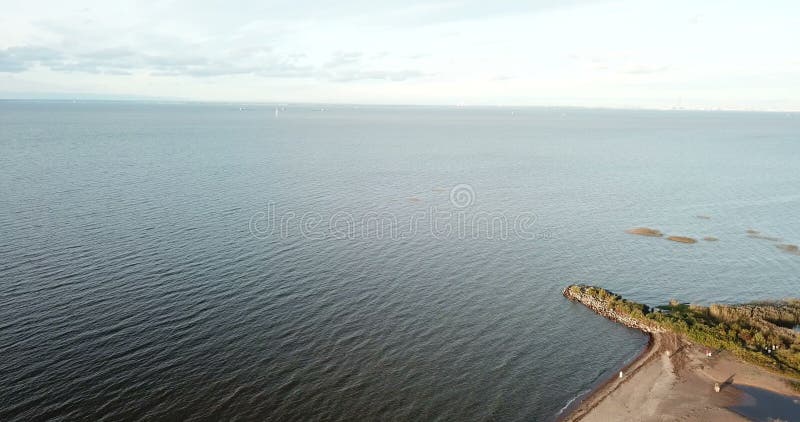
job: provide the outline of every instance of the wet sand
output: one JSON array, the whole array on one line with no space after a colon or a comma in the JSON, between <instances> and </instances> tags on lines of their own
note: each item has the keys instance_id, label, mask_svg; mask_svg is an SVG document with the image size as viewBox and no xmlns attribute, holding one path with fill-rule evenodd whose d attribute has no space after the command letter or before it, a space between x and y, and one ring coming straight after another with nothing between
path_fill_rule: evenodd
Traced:
<instances>
[{"instance_id":1,"label":"wet sand","mask_svg":"<svg viewBox=\"0 0 800 422\"><path fill-rule=\"evenodd\" d=\"M740 390L746 395L744 399L730 409L749 419L760 421L762 420L773 421L795 421L800 420L800 399L794 397L782 395L753 387L740 385L736 388Z\"/></svg>"},{"instance_id":2,"label":"wet sand","mask_svg":"<svg viewBox=\"0 0 800 422\"><path fill-rule=\"evenodd\" d=\"M671 333L661 334L652 334L650 345L638 358L623 370L623 378L614 377L598 388L565 417L563 421L598 421L621 420L654 421L676 420L693 421L743 421L748 420L729 409L744 402L749 396L735 386L746 385L793 397L800 396L790 388L783 377L746 363L725 352L715 354L711 357L706 356L707 349L689 342ZM715 392L714 383L720 383L721 391Z\"/></svg>"}]
</instances>

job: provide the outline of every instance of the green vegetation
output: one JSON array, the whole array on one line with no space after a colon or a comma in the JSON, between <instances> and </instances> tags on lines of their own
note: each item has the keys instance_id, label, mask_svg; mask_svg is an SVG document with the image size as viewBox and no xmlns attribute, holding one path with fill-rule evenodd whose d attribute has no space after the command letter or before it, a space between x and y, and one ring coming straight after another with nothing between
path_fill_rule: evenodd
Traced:
<instances>
[{"instance_id":1,"label":"green vegetation","mask_svg":"<svg viewBox=\"0 0 800 422\"><path fill-rule=\"evenodd\" d=\"M587 286L572 286L571 289L578 289L573 291L577 293L581 291L581 289L585 287L584 294L588 294L606 303L608 308L638 318L645 318L650 312L650 308L646 305L635 302L628 301L620 296L602 288Z\"/></svg>"},{"instance_id":2,"label":"green vegetation","mask_svg":"<svg viewBox=\"0 0 800 422\"><path fill-rule=\"evenodd\" d=\"M800 300L762 302L738 305L712 305L708 307L685 304L673 300L667 305L658 306L651 311L648 306L627 300L616 294L601 288L588 286L571 286L570 291L574 294L582 294L591 296L603 302L610 308L650 324L655 323L670 331L684 335L695 342L711 348L727 350L746 361L757 364L793 377L800 379L800 333L789 328L800 324ZM800 391L800 381L793 386Z\"/></svg>"}]
</instances>

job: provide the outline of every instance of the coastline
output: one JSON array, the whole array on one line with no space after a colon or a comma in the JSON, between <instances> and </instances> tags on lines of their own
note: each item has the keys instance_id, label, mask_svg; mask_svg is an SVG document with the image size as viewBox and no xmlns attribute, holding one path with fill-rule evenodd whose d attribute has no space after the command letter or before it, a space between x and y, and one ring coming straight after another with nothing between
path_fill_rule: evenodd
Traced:
<instances>
[{"instance_id":1,"label":"coastline","mask_svg":"<svg viewBox=\"0 0 800 422\"><path fill-rule=\"evenodd\" d=\"M703 376L687 364L687 355L702 355L701 350L690 350L694 345L687 344L674 334L648 333L651 340L635 361L621 369L623 377L619 378L615 375L596 388L559 420L563 422L621 420L656 420L673 419L705 421L742 421L747 420L727 408L740 402L743 398L738 390L727 387L717 394L713 389L715 379ZM678 349L677 353L665 352Z\"/></svg>"},{"instance_id":2,"label":"coastline","mask_svg":"<svg viewBox=\"0 0 800 422\"><path fill-rule=\"evenodd\" d=\"M651 359L656 348L656 337L650 333L645 333L648 337L648 342L640 352L635 356L633 360L615 371L613 376L601 382L576 401L567 406L555 420L559 422L575 422L580 420L593 409L607 396L617 388L622 383L631 378L647 361ZM619 371L630 375L620 378L616 375Z\"/></svg>"},{"instance_id":3,"label":"coastline","mask_svg":"<svg viewBox=\"0 0 800 422\"><path fill-rule=\"evenodd\" d=\"M678 334L661 330L638 321L632 321L624 315L604 307L591 298L572 294L565 288L564 296L571 300L579 302L612 321L640 330L649 336L649 342L637 357L618 371L622 371L623 375L620 379L615 371L613 376L595 387L578 401L570 404L555 419L560 422L620 420L664 420L743 421L749 420L741 410L741 404L746 403L758 412L771 406L770 399L760 403L737 386L754 388L768 396L793 400L800 407L800 394L789 386L785 377L741 360L729 352L713 352L711 356L706 355L710 349L695 343ZM715 391L715 384L720 385L720 392Z\"/></svg>"}]
</instances>

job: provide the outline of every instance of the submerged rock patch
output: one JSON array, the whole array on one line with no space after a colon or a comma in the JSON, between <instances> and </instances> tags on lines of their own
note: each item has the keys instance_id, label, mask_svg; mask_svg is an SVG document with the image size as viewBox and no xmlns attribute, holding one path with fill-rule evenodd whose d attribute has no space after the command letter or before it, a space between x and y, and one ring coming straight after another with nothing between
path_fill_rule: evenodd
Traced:
<instances>
[{"instance_id":1,"label":"submerged rock patch","mask_svg":"<svg viewBox=\"0 0 800 422\"><path fill-rule=\"evenodd\" d=\"M769 236L762 234L759 232L752 233L749 229L748 232L748 236L749 238L765 240L775 242L781 241L782 239L777 237Z\"/></svg>"},{"instance_id":2,"label":"submerged rock patch","mask_svg":"<svg viewBox=\"0 0 800 422\"><path fill-rule=\"evenodd\" d=\"M625 231L627 233L637 235L653 237L661 237L664 235L660 231L655 229L643 227L639 227L637 228L633 228Z\"/></svg>"},{"instance_id":3,"label":"submerged rock patch","mask_svg":"<svg viewBox=\"0 0 800 422\"><path fill-rule=\"evenodd\" d=\"M668 240L676 242L683 243L692 244L697 242L697 240L693 238L681 236L670 236L666 238Z\"/></svg>"},{"instance_id":4,"label":"submerged rock patch","mask_svg":"<svg viewBox=\"0 0 800 422\"><path fill-rule=\"evenodd\" d=\"M793 254L796 255L800 255L800 249L797 245L791 244L779 244L781 245L777 245L777 247L787 253Z\"/></svg>"}]
</instances>

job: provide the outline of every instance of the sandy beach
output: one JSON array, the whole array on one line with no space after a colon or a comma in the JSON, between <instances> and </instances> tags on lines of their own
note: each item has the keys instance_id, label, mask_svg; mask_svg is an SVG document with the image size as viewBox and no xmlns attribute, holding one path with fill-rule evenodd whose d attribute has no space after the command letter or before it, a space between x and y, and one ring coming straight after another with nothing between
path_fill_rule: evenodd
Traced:
<instances>
[{"instance_id":1,"label":"sandy beach","mask_svg":"<svg viewBox=\"0 0 800 422\"><path fill-rule=\"evenodd\" d=\"M616 376L598 388L564 417L563 421L598 421L621 420L654 421L744 421L748 420L728 408L746 399L746 394L738 389L736 385L746 385L789 396L800 398L799 394L791 389L783 377L739 360L726 352L713 353L711 357L706 356L707 349L687 341L672 333L653 333L647 349L624 369L622 379ZM715 392L714 383L720 383L721 392Z\"/></svg>"}]
</instances>

